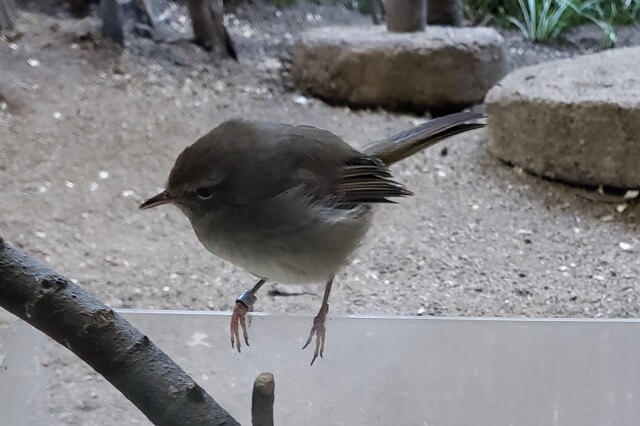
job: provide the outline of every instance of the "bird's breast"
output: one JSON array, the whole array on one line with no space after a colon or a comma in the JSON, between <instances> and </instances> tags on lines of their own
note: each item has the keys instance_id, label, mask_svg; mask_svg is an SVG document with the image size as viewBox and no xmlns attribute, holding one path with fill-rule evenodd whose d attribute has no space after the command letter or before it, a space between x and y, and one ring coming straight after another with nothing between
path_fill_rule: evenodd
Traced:
<instances>
[{"instance_id":1,"label":"bird's breast","mask_svg":"<svg viewBox=\"0 0 640 426\"><path fill-rule=\"evenodd\" d=\"M352 254L360 244L370 225L371 213L369 206L359 206L352 209L342 209L314 206L302 212L295 209L281 210L274 215L269 209L254 208L246 211L220 211L215 214L196 218L190 217L192 225L200 242L213 254L231 262L262 278L284 283L306 283L323 281L347 264Z\"/></svg>"}]
</instances>

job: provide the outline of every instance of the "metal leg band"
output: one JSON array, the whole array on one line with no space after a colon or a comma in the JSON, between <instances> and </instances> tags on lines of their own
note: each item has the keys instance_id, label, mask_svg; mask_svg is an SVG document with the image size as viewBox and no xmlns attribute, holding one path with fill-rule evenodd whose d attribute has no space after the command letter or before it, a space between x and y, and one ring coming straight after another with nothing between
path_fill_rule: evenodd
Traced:
<instances>
[{"instance_id":1,"label":"metal leg band","mask_svg":"<svg viewBox=\"0 0 640 426\"><path fill-rule=\"evenodd\" d=\"M239 302L243 304L247 307L250 308L254 305L257 300L257 297L249 290L244 290L238 297L235 302Z\"/></svg>"}]
</instances>

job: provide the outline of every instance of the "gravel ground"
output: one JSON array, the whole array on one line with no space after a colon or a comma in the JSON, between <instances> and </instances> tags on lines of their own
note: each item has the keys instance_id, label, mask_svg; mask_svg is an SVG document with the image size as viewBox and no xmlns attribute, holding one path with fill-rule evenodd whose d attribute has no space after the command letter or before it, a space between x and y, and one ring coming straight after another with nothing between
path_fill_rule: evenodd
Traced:
<instances>
[{"instance_id":1,"label":"gravel ground","mask_svg":"<svg viewBox=\"0 0 640 426\"><path fill-rule=\"evenodd\" d=\"M156 45L138 39L123 51L94 36L96 21L23 13L18 36L0 40L0 95L6 106L0 112L0 181L0 233L10 244L20 245L116 308L229 310L238 292L254 283L251 275L208 254L198 243L188 223L176 208L164 208L143 213L136 207L161 187L176 156L186 145L225 119L238 116L314 125L331 130L356 146L417 124L421 117L331 106L307 97L303 103L281 78L280 56L302 28L330 23L369 22L366 18L340 8L307 6L280 12L262 5L252 11L240 9L231 20L232 34L237 41L242 61L212 64L205 55L189 44ZM620 197L542 180L500 163L486 152L486 132L478 131L454 138L393 168L395 175L417 195L396 205L380 207L374 226L352 265L338 276L331 303L331 315L356 314L566 317L640 317L639 288L640 208ZM322 285L285 289L271 284L258 297L257 311L315 314L321 301ZM505 32L513 67L593 50L597 45L576 42L532 48L514 32ZM632 31L622 44L638 44L640 36ZM302 294L281 297L275 290Z\"/></svg>"}]
</instances>

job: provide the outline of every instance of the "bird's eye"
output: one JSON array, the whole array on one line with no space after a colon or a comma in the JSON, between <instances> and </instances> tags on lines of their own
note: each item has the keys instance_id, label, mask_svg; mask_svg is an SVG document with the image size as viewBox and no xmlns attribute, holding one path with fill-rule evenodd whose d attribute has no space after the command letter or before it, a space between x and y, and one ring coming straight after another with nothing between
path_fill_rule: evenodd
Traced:
<instances>
[{"instance_id":1,"label":"bird's eye","mask_svg":"<svg viewBox=\"0 0 640 426\"><path fill-rule=\"evenodd\" d=\"M201 199L205 200L210 198L214 195L213 194L212 190L208 187L199 187L201 188L197 188L195 192L197 196Z\"/></svg>"}]
</instances>

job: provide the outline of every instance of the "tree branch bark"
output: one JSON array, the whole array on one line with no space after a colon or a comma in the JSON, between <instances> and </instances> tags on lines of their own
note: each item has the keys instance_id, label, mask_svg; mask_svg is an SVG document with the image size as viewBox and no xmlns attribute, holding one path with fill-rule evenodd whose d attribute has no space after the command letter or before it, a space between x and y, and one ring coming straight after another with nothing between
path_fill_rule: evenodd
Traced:
<instances>
[{"instance_id":1,"label":"tree branch bark","mask_svg":"<svg viewBox=\"0 0 640 426\"><path fill-rule=\"evenodd\" d=\"M427 17L426 0L387 0L387 11L386 9L387 29L390 32L415 32L424 31Z\"/></svg>"},{"instance_id":2,"label":"tree branch bark","mask_svg":"<svg viewBox=\"0 0 640 426\"><path fill-rule=\"evenodd\" d=\"M145 336L122 317L66 278L21 251L10 246L0 236L0 306L19 317L69 349L103 376L142 411L156 425L240 425L177 365Z\"/></svg>"}]
</instances>

